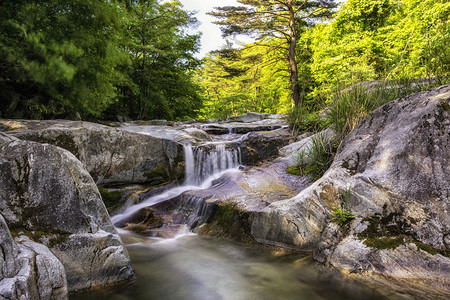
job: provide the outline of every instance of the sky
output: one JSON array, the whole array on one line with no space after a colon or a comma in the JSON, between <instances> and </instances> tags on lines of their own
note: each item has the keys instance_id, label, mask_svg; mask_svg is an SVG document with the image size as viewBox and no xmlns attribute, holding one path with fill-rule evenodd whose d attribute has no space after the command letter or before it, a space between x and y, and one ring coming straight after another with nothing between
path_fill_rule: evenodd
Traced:
<instances>
[{"instance_id":1,"label":"sky","mask_svg":"<svg viewBox=\"0 0 450 300\"><path fill-rule=\"evenodd\" d=\"M213 17L206 14L212 11L214 7L231 6L239 6L240 4L235 0L179 0L183 5L185 10L197 12L196 17L202 24L194 31L200 31L204 33L201 40L201 48L200 52L197 56L200 58L204 57L208 52L221 48L221 46L225 45L226 41L222 38L220 28L219 26L212 23L216 19ZM246 38L241 37L240 40L244 40Z\"/></svg>"}]
</instances>

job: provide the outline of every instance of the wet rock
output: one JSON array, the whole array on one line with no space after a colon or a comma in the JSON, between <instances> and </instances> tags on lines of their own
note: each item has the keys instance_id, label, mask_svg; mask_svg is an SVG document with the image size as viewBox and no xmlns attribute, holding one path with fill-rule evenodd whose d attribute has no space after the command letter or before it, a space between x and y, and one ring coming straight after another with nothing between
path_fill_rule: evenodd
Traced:
<instances>
[{"instance_id":1,"label":"wet rock","mask_svg":"<svg viewBox=\"0 0 450 300\"><path fill-rule=\"evenodd\" d=\"M0 138L0 193L1 197L0 210L7 226L17 232L17 236L28 236L32 242L44 245L40 246L19 241L23 245L32 247L36 251L44 251L46 246L64 267L69 291L104 285L131 279L134 275L127 252L111 222L94 181L78 159L68 151L51 145L19 140L8 141L4 138ZM42 261L37 261L37 265L47 266L47 258Z\"/></svg>"},{"instance_id":2,"label":"wet rock","mask_svg":"<svg viewBox=\"0 0 450 300\"><path fill-rule=\"evenodd\" d=\"M137 212L126 220L115 224L118 227L123 227L127 230L129 230L131 226L138 225L143 228L150 229L154 228L161 227L164 223L163 219L159 216L157 214L153 208L149 207L145 207ZM135 229L130 231L136 231Z\"/></svg>"}]
</instances>

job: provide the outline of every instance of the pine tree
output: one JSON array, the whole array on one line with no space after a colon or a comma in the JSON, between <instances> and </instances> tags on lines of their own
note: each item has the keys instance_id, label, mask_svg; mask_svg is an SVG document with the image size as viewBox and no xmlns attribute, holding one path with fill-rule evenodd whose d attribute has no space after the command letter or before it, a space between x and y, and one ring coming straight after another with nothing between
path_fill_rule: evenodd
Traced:
<instances>
[{"instance_id":1,"label":"pine tree","mask_svg":"<svg viewBox=\"0 0 450 300\"><path fill-rule=\"evenodd\" d=\"M315 23L318 19L330 16L336 5L333 0L312 1L308 0L238 0L238 2L246 6L230 6L215 8L217 9L209 14L220 19L214 23L222 26L222 32L224 37L236 35L248 35L253 37L258 41L255 45L267 47L269 51L279 51L282 55L278 58L285 60L288 66L289 79L291 90L291 99L295 106L301 106L302 102L298 80L298 62L296 58L296 47L301 28ZM272 40L279 40L274 44Z\"/></svg>"}]
</instances>

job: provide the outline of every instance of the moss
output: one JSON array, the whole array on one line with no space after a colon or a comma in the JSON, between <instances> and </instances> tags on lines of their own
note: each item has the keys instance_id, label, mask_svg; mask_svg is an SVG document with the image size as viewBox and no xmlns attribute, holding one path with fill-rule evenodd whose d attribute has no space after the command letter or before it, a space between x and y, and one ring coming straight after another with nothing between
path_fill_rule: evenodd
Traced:
<instances>
[{"instance_id":1,"label":"moss","mask_svg":"<svg viewBox=\"0 0 450 300\"><path fill-rule=\"evenodd\" d=\"M147 179L151 185L156 185L164 183L169 181L171 179L170 178L165 169L163 164L159 164L157 167L143 174Z\"/></svg>"},{"instance_id":2,"label":"moss","mask_svg":"<svg viewBox=\"0 0 450 300\"><path fill-rule=\"evenodd\" d=\"M369 247L377 249L394 249L401 245L405 243L405 237L401 236L397 236L399 237L378 237L380 238L374 237L365 239L364 244Z\"/></svg>"},{"instance_id":3,"label":"moss","mask_svg":"<svg viewBox=\"0 0 450 300\"><path fill-rule=\"evenodd\" d=\"M364 239L364 244L369 247L377 249L394 249L403 244L410 243L414 243L419 249L427 252L433 255L440 254L447 257L450 257L450 251L446 249L438 249L418 241L417 237L410 230L410 225L402 221L402 220L398 214L393 213L385 217L378 215L364 219L363 221L367 221L369 223L367 228L363 232L359 234L359 238ZM412 223L416 221L413 218L408 220Z\"/></svg>"},{"instance_id":4,"label":"moss","mask_svg":"<svg viewBox=\"0 0 450 300\"><path fill-rule=\"evenodd\" d=\"M446 102L444 102L442 103L442 107L445 111L449 111L450 109L450 104Z\"/></svg>"},{"instance_id":5,"label":"moss","mask_svg":"<svg viewBox=\"0 0 450 300\"><path fill-rule=\"evenodd\" d=\"M438 254L448 257L450 257L450 250L444 249L439 249L435 248L432 246L425 244L421 242L416 241L415 243L418 248L419 249L429 253L433 255L437 255Z\"/></svg>"},{"instance_id":6,"label":"moss","mask_svg":"<svg viewBox=\"0 0 450 300\"><path fill-rule=\"evenodd\" d=\"M104 203L107 208L112 207L118 204L120 201L122 197L120 193L120 192L115 191L113 192L109 192L106 188L102 187L100 187L98 188L101 195Z\"/></svg>"},{"instance_id":7,"label":"moss","mask_svg":"<svg viewBox=\"0 0 450 300\"><path fill-rule=\"evenodd\" d=\"M303 173L299 167L297 166L293 166L288 168L287 167L286 172L292 175L301 176L303 175Z\"/></svg>"},{"instance_id":8,"label":"moss","mask_svg":"<svg viewBox=\"0 0 450 300\"><path fill-rule=\"evenodd\" d=\"M369 247L377 249L393 249L407 242L413 242L414 238L410 232L410 226L401 219L399 214L393 213L383 217L378 214L372 217L369 217L363 220L369 223L367 228L359 234L359 237L364 240L364 244Z\"/></svg>"},{"instance_id":9,"label":"moss","mask_svg":"<svg viewBox=\"0 0 450 300\"><path fill-rule=\"evenodd\" d=\"M255 242L250 233L251 230L250 213L246 211L242 211L235 203L225 202L227 203L221 203L215 206L211 215L206 224L203 224L198 232L203 235L223 237L240 242L251 243Z\"/></svg>"},{"instance_id":10,"label":"moss","mask_svg":"<svg viewBox=\"0 0 450 300\"><path fill-rule=\"evenodd\" d=\"M31 240L35 242L44 244L49 248L53 248L58 245L65 243L71 234L67 233L51 233L42 231L34 230L32 231L20 229L13 229L15 230L10 230L12 237L17 238L15 237L26 236Z\"/></svg>"}]
</instances>

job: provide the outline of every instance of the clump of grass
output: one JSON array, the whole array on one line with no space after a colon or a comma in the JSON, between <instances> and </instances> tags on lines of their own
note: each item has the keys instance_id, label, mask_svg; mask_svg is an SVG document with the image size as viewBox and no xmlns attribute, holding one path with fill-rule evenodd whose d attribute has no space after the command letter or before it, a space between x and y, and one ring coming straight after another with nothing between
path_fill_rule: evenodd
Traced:
<instances>
[{"instance_id":1,"label":"clump of grass","mask_svg":"<svg viewBox=\"0 0 450 300\"><path fill-rule=\"evenodd\" d=\"M311 180L312 182L320 178L327 171L331 164L333 160L334 155L337 146L332 139L332 142L327 138L326 134L320 134L320 133L315 136L311 137L311 143L309 147L300 151L297 158L298 164L297 168L299 173L302 175L312 175Z\"/></svg>"},{"instance_id":2,"label":"clump of grass","mask_svg":"<svg viewBox=\"0 0 450 300\"><path fill-rule=\"evenodd\" d=\"M288 121L290 125L290 128L295 134L305 132L317 132L324 129L330 125L328 120L321 117L319 112L311 112L302 107L295 107L288 115Z\"/></svg>"},{"instance_id":3,"label":"clump of grass","mask_svg":"<svg viewBox=\"0 0 450 300\"><path fill-rule=\"evenodd\" d=\"M353 130L360 121L377 108L391 101L420 91L429 88L432 82L428 81L406 80L399 80L387 82L376 82L376 84L363 83L354 85L336 93L327 112L327 120L338 134L340 141Z\"/></svg>"}]
</instances>

